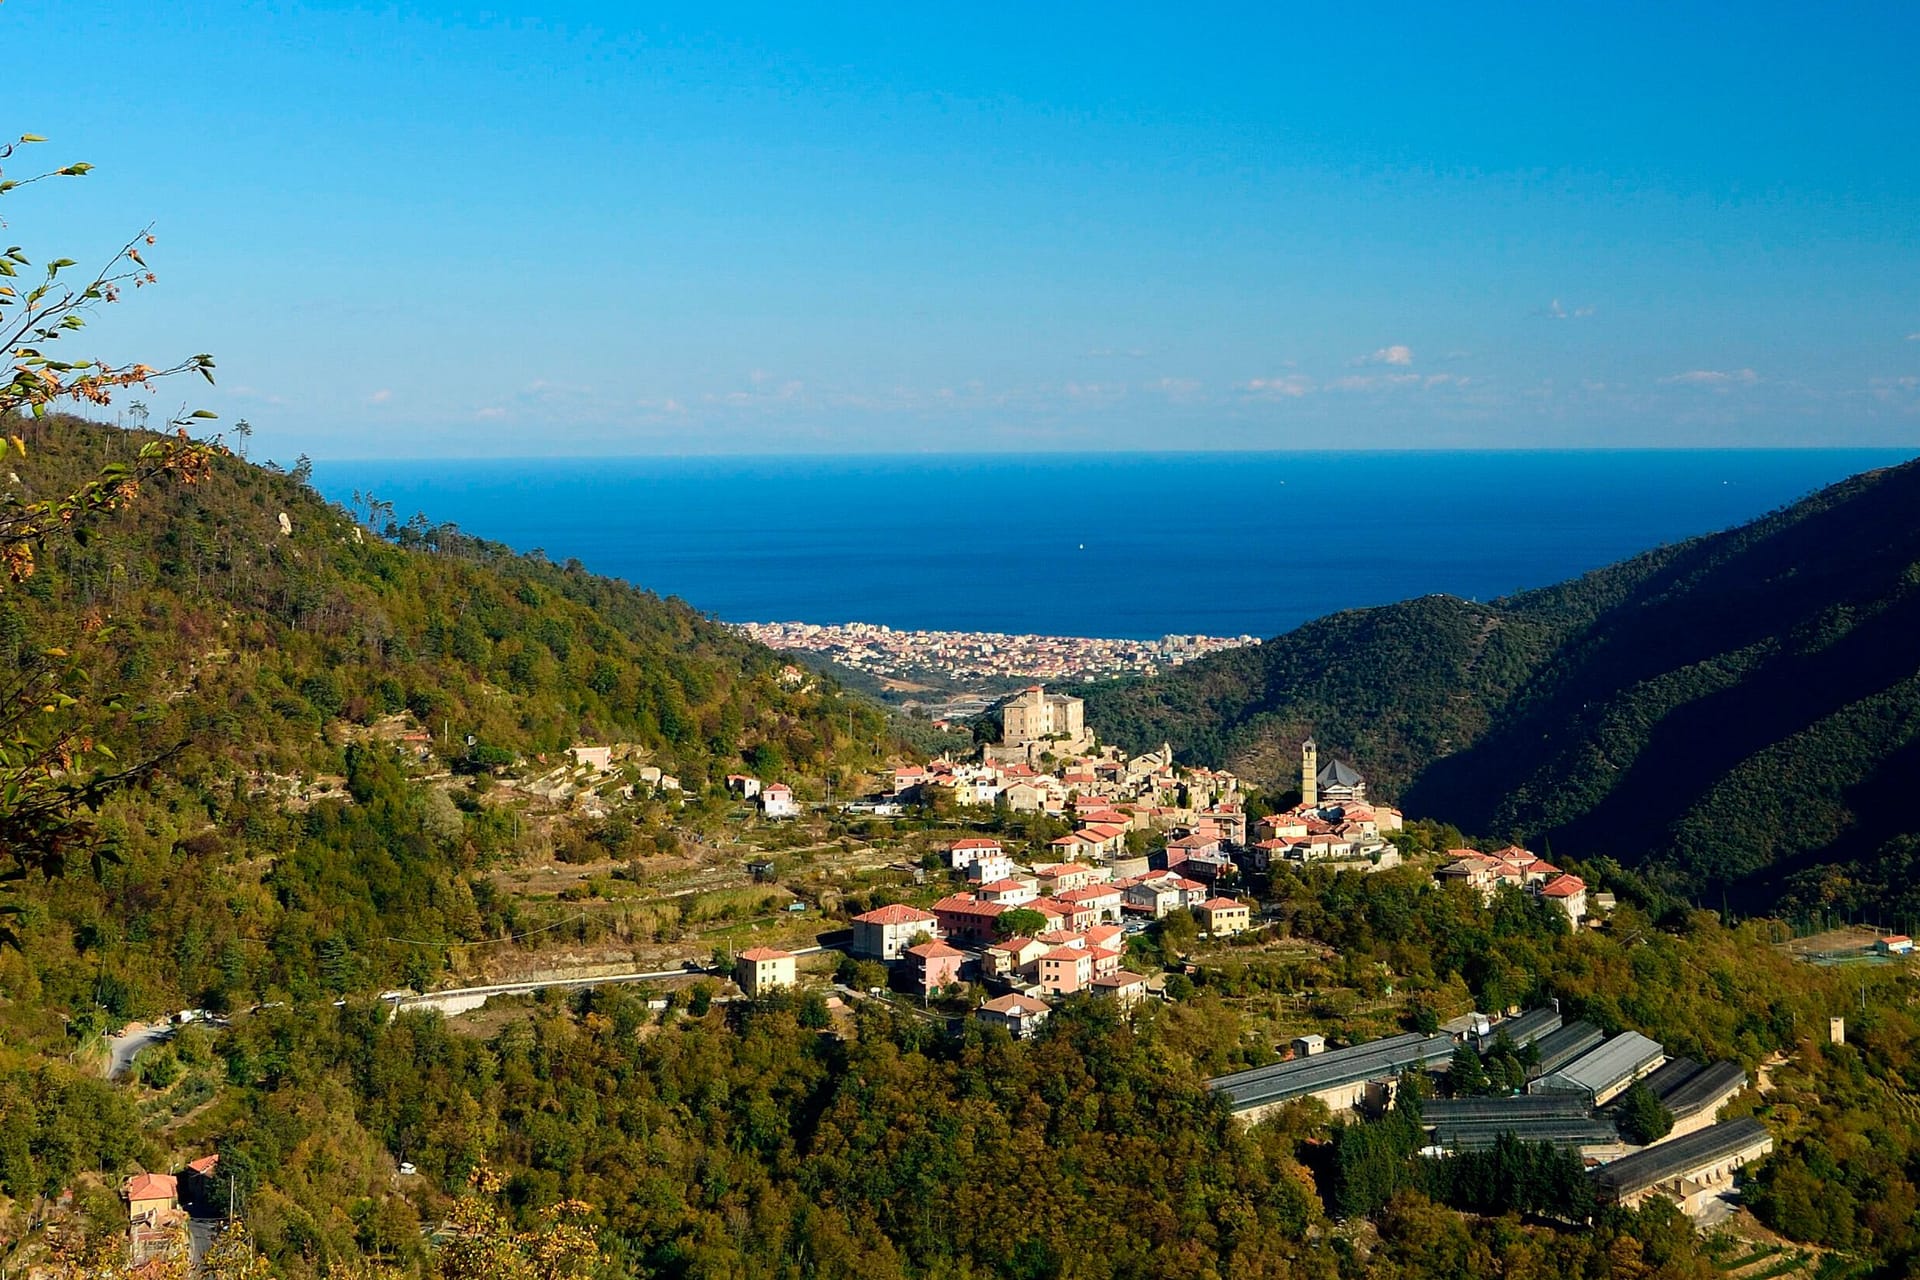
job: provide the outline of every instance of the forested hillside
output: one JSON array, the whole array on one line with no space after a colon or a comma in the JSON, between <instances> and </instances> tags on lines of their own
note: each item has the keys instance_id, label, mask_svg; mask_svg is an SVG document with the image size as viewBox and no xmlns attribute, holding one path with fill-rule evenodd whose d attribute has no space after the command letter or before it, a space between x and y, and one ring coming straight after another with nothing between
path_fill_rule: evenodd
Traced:
<instances>
[{"instance_id":1,"label":"forested hillside","mask_svg":"<svg viewBox=\"0 0 1920 1280\"><path fill-rule=\"evenodd\" d=\"M625 743L700 799L730 771L750 767L804 786L878 763L887 749L885 714L673 601L419 521L376 537L289 474L220 456L198 483L153 483L128 506L47 544L32 575L0 598L0 663L10 675L46 666L45 650L63 648L85 673L80 705L60 716L131 764L159 760L136 788L111 795L98 814L113 859L93 874L23 885L19 952L0 955L8 988L36 1018L125 1016L193 1002L223 1008L275 992L320 993L436 980L454 945L510 933L525 907L491 895L479 870L510 845L518 820L486 795L493 769L516 759L535 773L574 741ZM138 445L138 436L63 418L19 426L28 454L10 463L28 493L63 491ZM672 840L678 809L658 803L633 806L601 834L609 856L634 857ZM421 786L423 777L451 775L460 785Z\"/></svg>"},{"instance_id":2,"label":"forested hillside","mask_svg":"<svg viewBox=\"0 0 1920 1280\"><path fill-rule=\"evenodd\" d=\"M1663 867L1675 886L1692 893L1887 907L1886 892L1906 893L1918 822L1897 802L1920 787L1920 649L1912 642L1920 612L1920 463L1861 475L1749 525L1660 550L1563 584L1483 605L1433 597L1325 618L1254 649L1205 660L1158 679L1087 689L1089 720L1105 734L1130 745L1172 739L1197 759L1216 759L1287 789L1303 735L1359 762L1382 793L1469 830L1549 844L1560 854L1610 854Z\"/></svg>"}]
</instances>

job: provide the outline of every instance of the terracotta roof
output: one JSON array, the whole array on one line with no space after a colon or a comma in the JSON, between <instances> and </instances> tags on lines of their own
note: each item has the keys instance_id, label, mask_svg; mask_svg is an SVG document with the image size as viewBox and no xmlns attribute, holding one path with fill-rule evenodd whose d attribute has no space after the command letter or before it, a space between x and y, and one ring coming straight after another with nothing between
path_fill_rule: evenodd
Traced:
<instances>
[{"instance_id":1,"label":"terracotta roof","mask_svg":"<svg viewBox=\"0 0 1920 1280\"><path fill-rule=\"evenodd\" d=\"M1010 904L982 902L968 894L956 894L942 899L933 904L933 909L937 912L945 912L956 914L981 915L995 917L1010 909Z\"/></svg>"},{"instance_id":2,"label":"terracotta roof","mask_svg":"<svg viewBox=\"0 0 1920 1280\"><path fill-rule=\"evenodd\" d=\"M186 1167L191 1171L202 1176L209 1176L217 1166L220 1158L216 1153L191 1162Z\"/></svg>"},{"instance_id":3,"label":"terracotta roof","mask_svg":"<svg viewBox=\"0 0 1920 1280\"><path fill-rule=\"evenodd\" d=\"M1015 993L982 1003L979 1009L1000 1014L1020 1014L1033 1015L1047 1012L1048 1006L1041 1001Z\"/></svg>"},{"instance_id":4,"label":"terracotta roof","mask_svg":"<svg viewBox=\"0 0 1920 1280\"><path fill-rule=\"evenodd\" d=\"M950 851L970 849L1000 849L1000 843L996 840L981 838L970 838L953 842L949 847Z\"/></svg>"},{"instance_id":5,"label":"terracotta roof","mask_svg":"<svg viewBox=\"0 0 1920 1280\"><path fill-rule=\"evenodd\" d=\"M1245 904L1234 899L1223 897L1217 897L1208 900L1202 904L1204 909L1211 911L1235 908L1247 909Z\"/></svg>"},{"instance_id":6,"label":"terracotta roof","mask_svg":"<svg viewBox=\"0 0 1920 1280\"><path fill-rule=\"evenodd\" d=\"M1082 960L1090 958L1091 952L1087 949L1068 946L1059 946L1045 953L1039 958L1043 961L1068 961L1077 963Z\"/></svg>"},{"instance_id":7,"label":"terracotta roof","mask_svg":"<svg viewBox=\"0 0 1920 1280\"><path fill-rule=\"evenodd\" d=\"M141 1173L129 1177L123 1185L123 1195L130 1201L176 1198L177 1194L177 1180L174 1176L165 1174Z\"/></svg>"},{"instance_id":8,"label":"terracotta roof","mask_svg":"<svg viewBox=\"0 0 1920 1280\"><path fill-rule=\"evenodd\" d=\"M1099 987L1125 987L1144 983L1146 979L1141 975L1125 970L1120 970L1110 974L1095 978L1092 985Z\"/></svg>"},{"instance_id":9,"label":"terracotta roof","mask_svg":"<svg viewBox=\"0 0 1920 1280\"><path fill-rule=\"evenodd\" d=\"M932 941L907 948L908 953L927 959L954 957L964 957L966 953L939 941Z\"/></svg>"},{"instance_id":10,"label":"terracotta roof","mask_svg":"<svg viewBox=\"0 0 1920 1280\"><path fill-rule=\"evenodd\" d=\"M761 947L739 952L739 958L754 963L794 958L791 953L775 948Z\"/></svg>"},{"instance_id":11,"label":"terracotta roof","mask_svg":"<svg viewBox=\"0 0 1920 1280\"><path fill-rule=\"evenodd\" d=\"M895 925L917 923L932 923L937 920L933 914L905 904L890 904L853 917L854 922L879 925Z\"/></svg>"},{"instance_id":12,"label":"terracotta roof","mask_svg":"<svg viewBox=\"0 0 1920 1280\"><path fill-rule=\"evenodd\" d=\"M1570 897L1583 891L1586 887L1583 880L1574 875L1565 875L1543 886L1540 892L1542 896L1555 898Z\"/></svg>"},{"instance_id":13,"label":"terracotta roof","mask_svg":"<svg viewBox=\"0 0 1920 1280\"><path fill-rule=\"evenodd\" d=\"M1106 885L1092 885L1065 891L1055 895L1055 900L1067 905L1080 906L1091 902L1106 900L1122 896L1121 891L1111 884Z\"/></svg>"}]
</instances>

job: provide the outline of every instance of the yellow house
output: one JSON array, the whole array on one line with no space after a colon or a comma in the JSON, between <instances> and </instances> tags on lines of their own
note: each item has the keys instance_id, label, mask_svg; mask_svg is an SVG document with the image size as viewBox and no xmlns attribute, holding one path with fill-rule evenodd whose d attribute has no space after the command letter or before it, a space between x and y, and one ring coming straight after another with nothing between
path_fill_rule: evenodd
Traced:
<instances>
[{"instance_id":1,"label":"yellow house","mask_svg":"<svg viewBox=\"0 0 1920 1280\"><path fill-rule=\"evenodd\" d=\"M128 1203L129 1217L134 1220L150 1214L156 1216L170 1212L177 1208L177 1180L173 1175L142 1173L128 1178L123 1186L123 1195Z\"/></svg>"},{"instance_id":2,"label":"yellow house","mask_svg":"<svg viewBox=\"0 0 1920 1280\"><path fill-rule=\"evenodd\" d=\"M1229 936L1247 930L1251 927L1250 908L1244 903L1225 897L1217 897L1200 904L1205 915L1208 931L1215 936Z\"/></svg>"},{"instance_id":3,"label":"yellow house","mask_svg":"<svg viewBox=\"0 0 1920 1280\"><path fill-rule=\"evenodd\" d=\"M736 961L735 982L748 997L755 997L777 988L794 986L796 981L796 960L791 953L772 948L756 948L741 952Z\"/></svg>"}]
</instances>

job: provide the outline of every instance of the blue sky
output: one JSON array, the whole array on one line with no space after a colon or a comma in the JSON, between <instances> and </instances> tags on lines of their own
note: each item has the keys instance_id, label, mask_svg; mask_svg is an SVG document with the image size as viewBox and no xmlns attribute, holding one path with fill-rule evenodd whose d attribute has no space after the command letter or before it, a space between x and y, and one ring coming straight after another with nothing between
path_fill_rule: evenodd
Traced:
<instances>
[{"instance_id":1,"label":"blue sky","mask_svg":"<svg viewBox=\"0 0 1920 1280\"><path fill-rule=\"evenodd\" d=\"M50 137L39 158L94 162L93 176L8 196L8 237L40 255L90 259L152 220L161 282L99 318L88 339L101 356L150 360L207 349L221 364L216 392L160 391L254 423L256 457L1020 450L1920 444L1920 9L1888 7L1328 6L776 6L536 4L537 17L467 6L8 0L0 15L11 48L58 50L44 92L18 94L6 128Z\"/></svg>"}]
</instances>

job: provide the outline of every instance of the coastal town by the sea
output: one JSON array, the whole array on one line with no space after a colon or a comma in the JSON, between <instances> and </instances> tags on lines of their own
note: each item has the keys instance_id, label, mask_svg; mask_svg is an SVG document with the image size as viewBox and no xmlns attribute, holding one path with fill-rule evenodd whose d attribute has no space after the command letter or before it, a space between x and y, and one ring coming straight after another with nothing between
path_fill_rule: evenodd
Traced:
<instances>
[{"instance_id":1,"label":"coastal town by the sea","mask_svg":"<svg viewBox=\"0 0 1920 1280\"><path fill-rule=\"evenodd\" d=\"M1150 675L1218 652L1261 643L1255 636L1168 635L1148 640L937 630L897 630L885 625L862 622L826 625L796 622L740 623L738 630L775 651L813 653L850 669L893 681L1091 680L1128 675Z\"/></svg>"}]
</instances>

